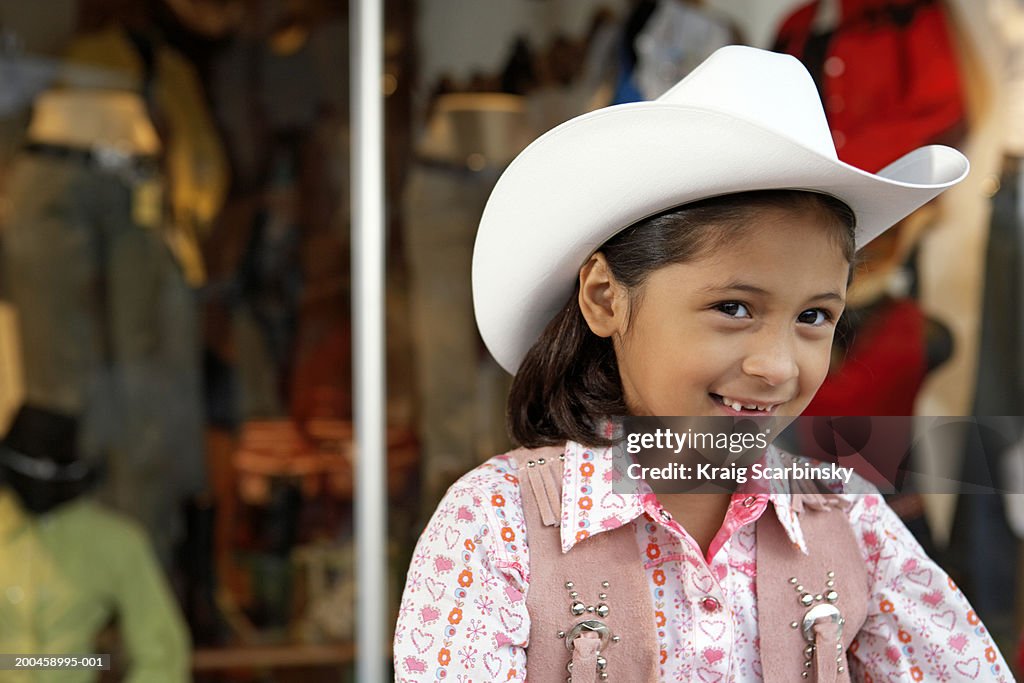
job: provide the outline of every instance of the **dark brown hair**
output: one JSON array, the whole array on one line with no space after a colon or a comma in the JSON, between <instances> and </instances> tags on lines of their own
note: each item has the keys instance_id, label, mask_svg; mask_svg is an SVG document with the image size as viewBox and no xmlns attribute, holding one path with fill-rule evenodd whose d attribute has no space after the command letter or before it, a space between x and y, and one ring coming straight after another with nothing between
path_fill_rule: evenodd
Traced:
<instances>
[{"instance_id":1,"label":"dark brown hair","mask_svg":"<svg viewBox=\"0 0 1024 683\"><path fill-rule=\"evenodd\" d=\"M513 381L508 400L508 429L513 440L525 447L552 445L570 440L593 446L608 445L612 442L596 431L602 417L627 415L616 358L611 340L592 333L578 306L578 281L575 291L527 353ZM692 261L741 236L749 229L751 216L762 209L782 209L795 212L812 212L824 217L846 259L853 263L855 217L848 205L828 195L798 190L765 190L721 196L684 205L641 220L612 237L598 250L604 254L614 278L632 294L637 293L651 273L665 266Z\"/></svg>"}]
</instances>

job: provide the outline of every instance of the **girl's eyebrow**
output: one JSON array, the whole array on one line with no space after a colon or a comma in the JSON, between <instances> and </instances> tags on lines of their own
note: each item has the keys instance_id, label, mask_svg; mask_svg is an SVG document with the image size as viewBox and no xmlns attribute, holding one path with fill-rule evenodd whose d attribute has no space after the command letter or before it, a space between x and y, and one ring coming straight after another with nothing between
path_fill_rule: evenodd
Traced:
<instances>
[{"instance_id":1,"label":"girl's eyebrow","mask_svg":"<svg viewBox=\"0 0 1024 683\"><path fill-rule=\"evenodd\" d=\"M716 293L728 291L740 291L765 296L769 295L768 291L758 286L740 281L732 281L723 285L713 286L708 286L701 289L702 292L712 293Z\"/></svg>"},{"instance_id":2,"label":"girl's eyebrow","mask_svg":"<svg viewBox=\"0 0 1024 683\"><path fill-rule=\"evenodd\" d=\"M835 291L818 294L812 297L807 301L834 301L845 306L845 298Z\"/></svg>"},{"instance_id":3,"label":"girl's eyebrow","mask_svg":"<svg viewBox=\"0 0 1024 683\"><path fill-rule=\"evenodd\" d=\"M708 286L701 289L702 292L713 294L729 291L739 291L762 296L769 296L770 292L756 285L740 281L733 281L726 284L717 286ZM845 298L836 291L829 291L809 297L806 301L834 301L840 304L845 304Z\"/></svg>"}]
</instances>

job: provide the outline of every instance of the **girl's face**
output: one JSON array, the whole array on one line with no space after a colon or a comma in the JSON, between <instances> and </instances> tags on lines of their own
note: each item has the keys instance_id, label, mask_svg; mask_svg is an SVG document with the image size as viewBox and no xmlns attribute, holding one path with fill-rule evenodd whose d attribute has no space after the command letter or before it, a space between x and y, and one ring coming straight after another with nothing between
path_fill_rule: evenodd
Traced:
<instances>
[{"instance_id":1,"label":"girl's face","mask_svg":"<svg viewBox=\"0 0 1024 683\"><path fill-rule=\"evenodd\" d=\"M614 280L602 253L597 253L581 270L580 307L592 331L600 336L612 338L627 406L632 415L681 416L798 415L805 409L827 374L835 325L844 308L849 265L822 213L801 210L765 209L753 215L752 224L735 239L693 261L667 266L652 273L631 302L628 291Z\"/></svg>"}]
</instances>

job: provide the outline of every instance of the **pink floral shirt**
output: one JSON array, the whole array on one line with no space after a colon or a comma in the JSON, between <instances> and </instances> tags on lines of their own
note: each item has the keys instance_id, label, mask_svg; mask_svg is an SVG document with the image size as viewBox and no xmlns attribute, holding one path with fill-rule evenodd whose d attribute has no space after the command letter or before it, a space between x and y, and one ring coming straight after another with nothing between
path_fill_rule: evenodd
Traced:
<instances>
[{"instance_id":1,"label":"pink floral shirt","mask_svg":"<svg viewBox=\"0 0 1024 683\"><path fill-rule=\"evenodd\" d=\"M755 523L770 503L791 540L804 549L804 540L788 494L769 489L734 494L721 528L704 557L694 539L662 509L655 495L621 495L613 491L612 450L589 448L570 442L566 448L560 536L564 552L589 536L626 525L633 528L651 592L659 644L661 681L762 681L755 606ZM529 552L515 461L501 454L465 475L448 491L418 543L407 578L394 638L395 679L400 683L445 680L459 683L526 680L530 623L525 596L529 586ZM861 480L848 515L870 573L870 604L866 622L849 650L853 681L1013 681L1010 670L988 633L957 586L924 552L903 524L871 486ZM771 448L768 457L792 458Z\"/></svg>"}]
</instances>

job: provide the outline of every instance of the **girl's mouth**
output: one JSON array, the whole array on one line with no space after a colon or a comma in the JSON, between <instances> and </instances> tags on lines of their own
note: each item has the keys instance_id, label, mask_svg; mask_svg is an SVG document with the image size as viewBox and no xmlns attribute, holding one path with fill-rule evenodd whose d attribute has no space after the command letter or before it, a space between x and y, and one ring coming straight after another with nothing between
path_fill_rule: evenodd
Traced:
<instances>
[{"instance_id":1,"label":"girl's mouth","mask_svg":"<svg viewBox=\"0 0 1024 683\"><path fill-rule=\"evenodd\" d=\"M741 399L728 397L713 393L708 395L730 415L757 415L762 416L771 415L773 412L781 403L767 403L754 401L747 399Z\"/></svg>"}]
</instances>

